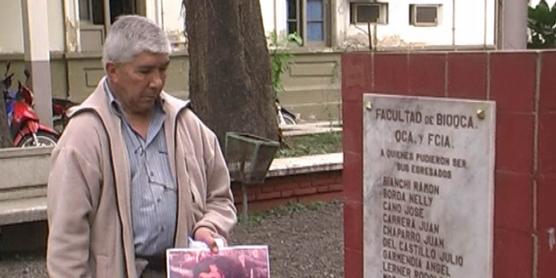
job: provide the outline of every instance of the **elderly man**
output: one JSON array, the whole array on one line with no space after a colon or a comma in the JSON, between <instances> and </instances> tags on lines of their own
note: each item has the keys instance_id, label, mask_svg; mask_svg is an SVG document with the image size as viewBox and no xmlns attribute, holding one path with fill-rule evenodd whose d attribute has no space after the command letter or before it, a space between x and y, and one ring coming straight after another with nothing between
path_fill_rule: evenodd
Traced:
<instances>
[{"instance_id":1,"label":"elderly man","mask_svg":"<svg viewBox=\"0 0 556 278\"><path fill-rule=\"evenodd\" d=\"M139 16L125 16L118 19L111 27L103 48L103 63L106 74L90 97L73 113L70 122L53 153L47 195L49 231L47 258L47 266L50 277L165 277L165 250L174 247L186 247L190 238L204 242L218 251L214 240L226 237L236 221L236 213L231 192L228 172L216 137L188 108L186 103L163 92L171 49L169 41L164 32L150 20Z\"/></svg>"}]
</instances>

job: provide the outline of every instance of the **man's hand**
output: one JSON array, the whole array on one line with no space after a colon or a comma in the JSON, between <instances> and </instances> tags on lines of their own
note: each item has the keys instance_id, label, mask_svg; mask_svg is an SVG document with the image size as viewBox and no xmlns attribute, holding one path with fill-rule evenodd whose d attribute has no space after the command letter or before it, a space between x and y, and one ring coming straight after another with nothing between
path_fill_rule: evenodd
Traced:
<instances>
[{"instance_id":1,"label":"man's hand","mask_svg":"<svg viewBox=\"0 0 556 278\"><path fill-rule=\"evenodd\" d=\"M212 253L218 253L219 249L217 244L215 240L217 238L221 240L225 243L225 239L216 233L205 227L199 227L195 232L194 238L195 240L204 242L210 249Z\"/></svg>"}]
</instances>

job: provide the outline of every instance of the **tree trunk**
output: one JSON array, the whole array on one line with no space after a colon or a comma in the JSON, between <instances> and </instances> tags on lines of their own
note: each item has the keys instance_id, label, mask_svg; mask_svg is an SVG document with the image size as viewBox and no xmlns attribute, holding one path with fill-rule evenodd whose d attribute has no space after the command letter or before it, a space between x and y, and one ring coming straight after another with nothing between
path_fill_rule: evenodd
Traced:
<instances>
[{"instance_id":1,"label":"tree trunk","mask_svg":"<svg viewBox=\"0 0 556 278\"><path fill-rule=\"evenodd\" d=\"M263 27L259 0L183 0L186 10L186 27L190 60L190 97L194 112L216 133L222 145L227 131L245 132L275 140L278 140L278 125L276 119L275 97L272 88L270 68L270 59Z\"/></svg>"},{"instance_id":2,"label":"tree trunk","mask_svg":"<svg viewBox=\"0 0 556 278\"><path fill-rule=\"evenodd\" d=\"M0 148L12 147L13 145L11 135L9 130L6 110L5 101L3 95L3 87L4 86L0 85L0 89L2 96L0 96Z\"/></svg>"}]
</instances>

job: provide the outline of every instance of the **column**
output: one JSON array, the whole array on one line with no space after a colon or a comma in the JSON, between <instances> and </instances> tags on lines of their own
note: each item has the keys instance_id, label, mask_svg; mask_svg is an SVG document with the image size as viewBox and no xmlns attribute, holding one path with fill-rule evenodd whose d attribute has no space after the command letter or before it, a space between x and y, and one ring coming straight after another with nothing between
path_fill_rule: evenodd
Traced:
<instances>
[{"instance_id":1,"label":"column","mask_svg":"<svg viewBox=\"0 0 556 278\"><path fill-rule=\"evenodd\" d=\"M500 22L499 35L498 48L507 50L516 49L526 49L527 45L527 14L528 0L504 0L499 5L499 24Z\"/></svg>"},{"instance_id":2,"label":"column","mask_svg":"<svg viewBox=\"0 0 556 278\"><path fill-rule=\"evenodd\" d=\"M52 103L51 80L48 20L47 13L48 9L47 0L21 0L24 36L25 56L26 65L31 74L34 96L35 110L40 118L40 122L45 125L52 126Z\"/></svg>"}]
</instances>

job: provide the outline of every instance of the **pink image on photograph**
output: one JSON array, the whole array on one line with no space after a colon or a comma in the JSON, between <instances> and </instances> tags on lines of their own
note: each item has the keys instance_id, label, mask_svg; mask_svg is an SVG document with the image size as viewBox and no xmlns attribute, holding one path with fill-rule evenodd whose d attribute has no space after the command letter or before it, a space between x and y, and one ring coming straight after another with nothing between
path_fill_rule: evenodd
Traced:
<instances>
[{"instance_id":1,"label":"pink image on photograph","mask_svg":"<svg viewBox=\"0 0 556 278\"><path fill-rule=\"evenodd\" d=\"M268 246L235 246L220 248L218 254L213 254L207 249L190 249L167 249L167 268L168 278L269 278L270 274Z\"/></svg>"}]
</instances>

